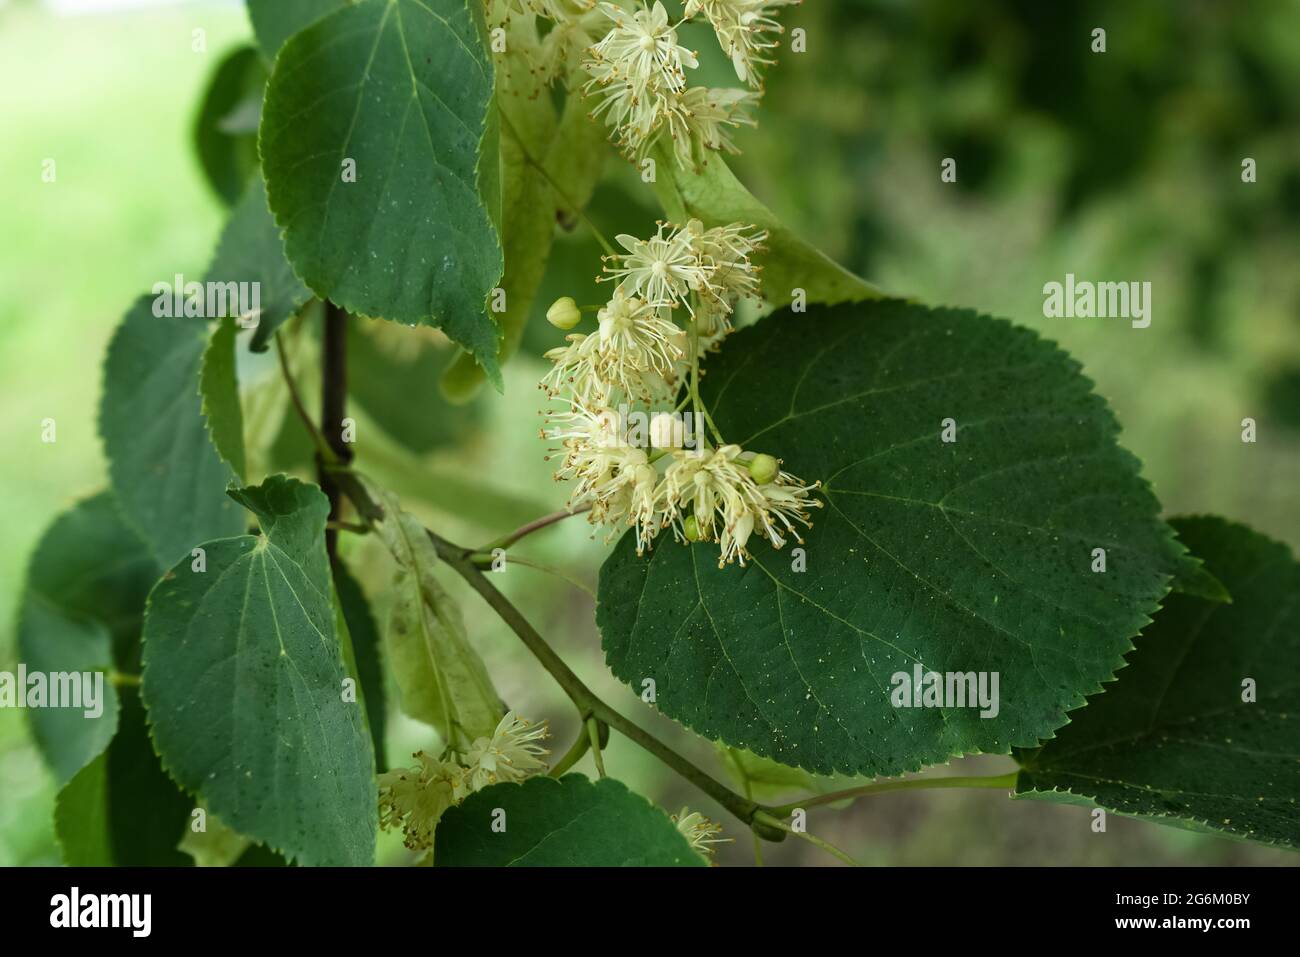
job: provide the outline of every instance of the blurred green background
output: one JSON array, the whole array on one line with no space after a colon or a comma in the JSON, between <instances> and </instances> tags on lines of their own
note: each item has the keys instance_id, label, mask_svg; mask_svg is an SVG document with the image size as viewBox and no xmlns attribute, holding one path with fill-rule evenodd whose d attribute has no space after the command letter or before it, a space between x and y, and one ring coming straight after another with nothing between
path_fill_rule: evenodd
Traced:
<instances>
[{"instance_id":1,"label":"blurred green background","mask_svg":"<svg viewBox=\"0 0 1300 957\"><path fill-rule=\"evenodd\" d=\"M889 291L1010 317L1065 345L1108 398L1169 513L1218 512L1300 547L1300 5L1291 0L1168 3L1151 0L1050 4L1029 0L818 0L781 14L785 25L806 30L807 53L785 53L771 73L758 131L742 130L736 169L756 194L804 235ZM96 416L103 350L127 303L157 281L204 270L226 212L196 165L190 132L203 90L221 58L251 37L239 3L121 4L0 0L0 386L3 390L0 471L0 669L15 666L11 628L27 559L41 532L60 511L106 484ZM1039 864L1294 863L1292 854L1111 816L1108 832L1094 835L1086 809L1007 800L1000 792L951 792L881 795L845 811L815 810L809 828L869 864ZM456 541L484 541L562 503L565 491L550 480L537 430L539 351L560 341L555 329L533 321L522 356L508 368L506 393L451 412L435 399L436 364L427 376L427 418L463 417L418 455L403 450L360 413L358 465L393 486L412 509ZM523 567L498 580L589 683L619 707L725 775L714 749L649 712L604 670L589 597ZM0 709L0 864L55 863L52 786L18 711ZM472 634L509 703L532 719L551 719L559 751L576 730L560 692L475 597L457 587ZM1143 331L1116 320L1043 319L1042 286L1070 272L1083 280L1151 280L1155 320ZM735 841L719 851L723 863L752 862L750 839L708 802L635 748L615 739L606 758L612 773L674 812L686 803L716 817ZM534 537L521 551L591 583L606 548L577 520ZM591 211L604 230L644 229L656 213L647 189L617 160ZM578 296L596 267L595 244L581 232L561 237L537 310L566 291ZM393 761L428 743L427 728L393 717L388 750ZM348 559L369 586L381 586L388 571L369 543L351 543ZM811 847L792 843L764 848L768 863L835 864ZM710 37L690 38L706 62L694 82L732 83ZM983 757L952 763L953 773L1000 773L1010 759ZM399 840L381 842L382 862L406 862ZM1239 422L1256 418L1259 442L1242 444ZM1257 160L1258 183L1241 183L1242 158ZM942 158L957 160L957 183L939 181ZM1090 52L1092 28L1107 29L1107 52ZM40 442L44 418L57 420L57 443ZM57 160L57 182L41 182L42 162ZM193 29L206 30L207 52L191 50ZM375 343L391 346L390 330L373 330Z\"/></svg>"}]
</instances>

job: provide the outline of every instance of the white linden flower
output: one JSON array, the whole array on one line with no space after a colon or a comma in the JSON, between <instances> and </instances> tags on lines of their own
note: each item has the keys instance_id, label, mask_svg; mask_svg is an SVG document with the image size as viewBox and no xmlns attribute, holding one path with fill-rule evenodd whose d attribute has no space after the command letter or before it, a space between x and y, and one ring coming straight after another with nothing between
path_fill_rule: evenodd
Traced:
<instances>
[{"instance_id":1,"label":"white linden flower","mask_svg":"<svg viewBox=\"0 0 1300 957\"><path fill-rule=\"evenodd\" d=\"M695 54L678 44L675 29L669 25L668 15L662 3L657 0L651 8L643 8L631 14L612 3L600 3L600 11L614 24L608 33L591 48L588 71L597 83L607 83L615 79L625 80L643 91L654 91L661 85L678 93L686 87L684 67L699 67Z\"/></svg>"},{"instance_id":2,"label":"white linden flower","mask_svg":"<svg viewBox=\"0 0 1300 957\"><path fill-rule=\"evenodd\" d=\"M637 539L637 553L642 554L665 524L659 505L662 494L662 488L657 471L649 464L637 465L628 514L628 523L634 527Z\"/></svg>"},{"instance_id":3,"label":"white linden flower","mask_svg":"<svg viewBox=\"0 0 1300 957\"><path fill-rule=\"evenodd\" d=\"M709 289L718 291L717 302L728 314L731 310L730 299L742 296L758 297L760 283L758 273L760 268L752 263L750 255L761 248L769 233L764 230L738 223L706 229L699 220L690 220L684 231L693 249L709 273L710 279Z\"/></svg>"},{"instance_id":4,"label":"white linden flower","mask_svg":"<svg viewBox=\"0 0 1300 957\"><path fill-rule=\"evenodd\" d=\"M665 474L665 514L683 538L684 522L687 515L694 515L702 539L713 539L715 518L720 512L723 526L732 525L745 512L746 483L753 484L747 473L736 460L741 452L740 446L728 445L715 450L694 450L675 452Z\"/></svg>"},{"instance_id":5,"label":"white linden flower","mask_svg":"<svg viewBox=\"0 0 1300 957\"><path fill-rule=\"evenodd\" d=\"M706 292L709 287L709 270L700 260L687 238L679 229L665 235L671 224L659 223L656 235L645 241L620 233L615 239L628 252L604 258L613 260L616 265L603 267L611 275L605 278L621 280L618 289L625 295L639 297L652 305L665 306L688 302L690 292Z\"/></svg>"},{"instance_id":6,"label":"white linden flower","mask_svg":"<svg viewBox=\"0 0 1300 957\"><path fill-rule=\"evenodd\" d=\"M806 485L784 471L771 482L760 486L751 476L740 446L725 445L717 449L674 453L664 479L664 514L681 540L689 540L685 523L688 517L694 517L697 539L718 541L720 548L719 567L734 561L745 564L748 541L757 527L776 549L784 546L787 533L799 539L795 524L812 525L807 516L807 508L821 507L821 502L809 497L819 484Z\"/></svg>"},{"instance_id":7,"label":"white linden flower","mask_svg":"<svg viewBox=\"0 0 1300 957\"><path fill-rule=\"evenodd\" d=\"M557 78L563 78L566 82L580 71L583 57L603 29L606 21L605 15L596 9L594 0L587 8L564 17L549 17L555 22L549 32L542 38L537 57L537 68L543 81L550 82ZM548 0L565 6L564 0Z\"/></svg>"},{"instance_id":8,"label":"white linden flower","mask_svg":"<svg viewBox=\"0 0 1300 957\"><path fill-rule=\"evenodd\" d=\"M692 87L675 98L665 109L666 129L673 142L673 150L679 166L686 168L696 166L694 146L696 142L713 151L724 151L734 155L740 152L731 138L731 130L745 124L752 127L758 125L749 112L758 103L758 95L747 90Z\"/></svg>"},{"instance_id":9,"label":"white linden flower","mask_svg":"<svg viewBox=\"0 0 1300 957\"><path fill-rule=\"evenodd\" d=\"M631 514L635 489L641 469L649 466L645 450L625 445L613 459L614 465L589 489L588 496L591 502L589 521L594 524L617 526L625 524ZM611 537L616 534L616 530L610 533Z\"/></svg>"},{"instance_id":10,"label":"white linden flower","mask_svg":"<svg viewBox=\"0 0 1300 957\"><path fill-rule=\"evenodd\" d=\"M614 25L602 39L590 48L582 65L591 78L584 87L584 92L598 96L600 102L592 115L597 118L604 114L606 123L619 129L621 144L626 152L638 153L663 121L663 112L671 97L685 89L685 67L698 67L698 61L693 53L678 44L675 30L668 24L668 15L662 4L657 0L652 8L643 8L632 14L611 3L601 3L600 10Z\"/></svg>"},{"instance_id":11,"label":"white linden flower","mask_svg":"<svg viewBox=\"0 0 1300 957\"><path fill-rule=\"evenodd\" d=\"M446 809L459 801L465 778L465 770L452 763L437 760L421 751L413 755L420 763L418 767L396 769L382 774L378 777L380 826L385 830L399 826L403 829L405 846L413 850L426 850L432 847L434 834L438 821Z\"/></svg>"},{"instance_id":12,"label":"white linden flower","mask_svg":"<svg viewBox=\"0 0 1300 957\"><path fill-rule=\"evenodd\" d=\"M541 758L551 752L536 743L548 737L547 724L533 725L511 711L502 718L491 737L480 737L470 747L466 754L466 774L470 788L475 791L500 782L519 782L545 769L547 765Z\"/></svg>"},{"instance_id":13,"label":"white linden flower","mask_svg":"<svg viewBox=\"0 0 1300 957\"><path fill-rule=\"evenodd\" d=\"M823 503L819 500L810 498L810 494L821 486L819 481L808 485L789 473L781 471L773 481L758 486L763 500L757 507L756 512L763 534L777 550L785 545L786 535L793 535L796 541L803 543L795 524L812 527L806 511L810 507L821 507Z\"/></svg>"},{"instance_id":14,"label":"white linden flower","mask_svg":"<svg viewBox=\"0 0 1300 957\"><path fill-rule=\"evenodd\" d=\"M568 345L551 349L543 355L553 363L553 367L540 382L540 387L553 397L566 388L580 401L602 404L608 397L608 387L597 368L601 361L599 336L590 336L582 334L572 334L566 337Z\"/></svg>"},{"instance_id":15,"label":"white linden flower","mask_svg":"<svg viewBox=\"0 0 1300 957\"><path fill-rule=\"evenodd\" d=\"M570 509L587 503L601 490L614 483L624 468L633 468L641 462L631 453L642 452L624 442L617 414L609 409L594 409L574 400L566 412L548 414L547 423L552 427L543 431L543 438L560 441L560 447L554 451L562 454L562 461L555 474L556 480L575 480L576 486L569 500ZM589 520L596 522L596 516L594 512Z\"/></svg>"},{"instance_id":16,"label":"white linden flower","mask_svg":"<svg viewBox=\"0 0 1300 957\"><path fill-rule=\"evenodd\" d=\"M722 826L713 822L698 812L693 812L684 806L680 813L672 818L678 830L686 839L694 851L707 859L711 858L714 852L712 845L731 841L731 839L718 837L722 830Z\"/></svg>"},{"instance_id":17,"label":"white linden flower","mask_svg":"<svg viewBox=\"0 0 1300 957\"><path fill-rule=\"evenodd\" d=\"M779 45L773 35L783 33L783 28L772 16L779 7L799 4L800 0L686 0L685 15L688 19L702 12L713 27L721 48L731 60L738 78L755 88L761 87L760 67L774 62L767 54Z\"/></svg>"},{"instance_id":18,"label":"white linden flower","mask_svg":"<svg viewBox=\"0 0 1300 957\"><path fill-rule=\"evenodd\" d=\"M599 375L606 382L620 388L626 396L649 399L664 390L655 387L654 378L661 380L674 377L675 364L685 356L680 328L662 314L665 310L634 297L628 297L617 287L607 305L598 312L599 326ZM647 383L647 373L652 373L651 381Z\"/></svg>"}]
</instances>

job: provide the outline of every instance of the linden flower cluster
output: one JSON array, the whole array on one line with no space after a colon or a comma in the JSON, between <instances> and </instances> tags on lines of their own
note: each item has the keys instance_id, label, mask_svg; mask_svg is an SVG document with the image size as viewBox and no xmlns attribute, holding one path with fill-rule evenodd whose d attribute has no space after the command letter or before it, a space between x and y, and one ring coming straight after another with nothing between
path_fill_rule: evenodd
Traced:
<instances>
[{"instance_id":1,"label":"linden flower cluster","mask_svg":"<svg viewBox=\"0 0 1300 957\"><path fill-rule=\"evenodd\" d=\"M378 776L380 825L385 830L401 826L406 846L414 851L431 849L437 823L446 809L464 800L468 795L495 783L518 782L545 770L547 766L541 758L550 753L538 743L548 736L546 724L533 725L511 711L502 718L491 737L479 737L465 753L462 761L437 759L422 751L416 752L417 766L392 770Z\"/></svg>"},{"instance_id":2,"label":"linden flower cluster","mask_svg":"<svg viewBox=\"0 0 1300 957\"><path fill-rule=\"evenodd\" d=\"M697 148L737 153L731 133L741 125L756 126L751 114L762 92L762 69L771 63L783 29L773 16L778 9L802 0L686 0L683 18L674 23L661 0L648 4L635 0L598 3L594 0L488 0L488 21L507 30L508 43L525 58L529 71L546 84L560 78L569 87L580 72L587 78L580 89L596 103L592 116L612 127L616 143L629 158L641 159L666 136L680 167L695 166ZM708 22L745 89L689 87L686 71L699 67L697 54L678 43L677 28L684 22L699 18ZM550 30L536 30L535 17L550 21Z\"/></svg>"},{"instance_id":3,"label":"linden flower cluster","mask_svg":"<svg viewBox=\"0 0 1300 957\"><path fill-rule=\"evenodd\" d=\"M680 813L671 817L678 831L686 838L692 849L707 860L711 860L714 850L712 845L729 842L733 839L719 837L723 828L701 814L683 807Z\"/></svg>"},{"instance_id":4,"label":"linden flower cluster","mask_svg":"<svg viewBox=\"0 0 1300 957\"><path fill-rule=\"evenodd\" d=\"M616 237L625 252L604 257L605 280L618 282L609 301L597 310L598 331L568 335L566 345L545 353L553 366L540 385L561 407L548 414L541 437L557 443L549 457L560 460L554 477L575 483L567 507L589 509L588 522L608 529L607 541L633 527L639 553L649 547L660 531L670 527L678 541L717 541L720 549L719 566L747 560L747 544L755 532L780 549L791 536L800 541L798 526L811 526L807 511L822 504L809 496L817 488L782 470L778 459L724 442L699 399L699 359L727 335L737 299L759 295L758 267L750 260L767 233L742 223L710 228L693 219L683 227L661 222L651 238ZM547 318L560 329L572 329L581 319L581 309L567 296L551 306ZM649 424L638 434L633 418ZM707 422L714 441L704 435Z\"/></svg>"}]
</instances>

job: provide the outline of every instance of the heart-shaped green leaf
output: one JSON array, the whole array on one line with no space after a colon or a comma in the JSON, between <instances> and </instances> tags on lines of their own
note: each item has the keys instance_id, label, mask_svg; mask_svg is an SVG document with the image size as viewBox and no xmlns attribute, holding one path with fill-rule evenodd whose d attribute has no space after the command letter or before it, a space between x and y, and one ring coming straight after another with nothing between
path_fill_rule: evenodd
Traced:
<instances>
[{"instance_id":1,"label":"heart-shaped green leaf","mask_svg":"<svg viewBox=\"0 0 1300 957\"><path fill-rule=\"evenodd\" d=\"M473 355L499 388L497 328L487 312L487 298L502 274L502 252L480 189L480 175L496 176L496 142L480 161L480 148L487 132L493 88L492 69L480 39L478 21L465 0L367 0L329 14L291 37L280 51L267 91L259 139L270 204L284 233L287 256L312 291L353 312L401 322L436 325Z\"/></svg>"},{"instance_id":2,"label":"heart-shaped green leaf","mask_svg":"<svg viewBox=\"0 0 1300 957\"><path fill-rule=\"evenodd\" d=\"M1233 597L1231 605L1190 594L1171 594L1151 625L1144 630L1115 682L1070 716L1072 721L1039 749L1022 754L1017 794L1044 799L1082 798L1113 811L1269 843L1300 847L1300 624L1300 565L1285 546L1245 527L1212 516L1173 520L1180 538Z\"/></svg>"},{"instance_id":3,"label":"heart-shaped green leaf","mask_svg":"<svg viewBox=\"0 0 1300 957\"><path fill-rule=\"evenodd\" d=\"M152 298L144 297L131 308L110 343L105 365L99 424L114 490L123 514L143 536L160 566L168 567L205 540L237 534L243 527L243 513L223 492L234 473L213 446L201 410L199 370L211 327L200 319L156 317Z\"/></svg>"},{"instance_id":4,"label":"heart-shaped green leaf","mask_svg":"<svg viewBox=\"0 0 1300 957\"><path fill-rule=\"evenodd\" d=\"M641 692L652 678L659 709L701 734L816 773L898 774L960 754L1035 745L1113 674L1165 592L1182 553L1134 459L1118 445L1115 419L1070 357L1029 330L963 310L932 310L894 300L780 313L734 335L708 367L704 396L726 440L783 458L786 470L822 484L823 507L799 552L776 551L753 536L748 567L717 568L717 544L680 545L664 535L644 558L627 535L602 568L597 616L608 662L615 674ZM936 701L909 695L916 671L937 673L954 694ZM964 695L984 685L991 708L957 698L958 684ZM1098 571L1097 548L1106 550L1105 571Z\"/></svg>"},{"instance_id":5,"label":"heart-shaped green leaf","mask_svg":"<svg viewBox=\"0 0 1300 957\"><path fill-rule=\"evenodd\" d=\"M492 785L468 797L460 806L447 809L438 824L435 841L436 866L577 866L600 867L645 866L704 866L705 860L694 851L666 813L613 779L604 778L592 783L582 775L570 774L558 780L543 776L522 782Z\"/></svg>"},{"instance_id":6,"label":"heart-shaped green leaf","mask_svg":"<svg viewBox=\"0 0 1300 957\"><path fill-rule=\"evenodd\" d=\"M373 753L358 699L345 695L343 654L337 632L324 533L329 503L319 488L275 475L258 486L230 492L257 517L263 534L204 542L205 568L187 558L167 573L150 594L145 623L143 695L157 748L166 768L183 788L206 799L209 808L231 827L305 864L364 865L372 864L377 823Z\"/></svg>"},{"instance_id":7,"label":"heart-shaped green leaf","mask_svg":"<svg viewBox=\"0 0 1300 957\"><path fill-rule=\"evenodd\" d=\"M44 534L31 560L18 620L17 636L20 659L30 671L42 673L108 671L116 667L129 673L138 670L138 641L145 598L160 572L140 538L124 523L111 494L102 493L84 501L59 517ZM101 715L87 718L84 708L34 708L28 712L37 744L61 785L107 748L118 726L118 693L105 675Z\"/></svg>"}]
</instances>

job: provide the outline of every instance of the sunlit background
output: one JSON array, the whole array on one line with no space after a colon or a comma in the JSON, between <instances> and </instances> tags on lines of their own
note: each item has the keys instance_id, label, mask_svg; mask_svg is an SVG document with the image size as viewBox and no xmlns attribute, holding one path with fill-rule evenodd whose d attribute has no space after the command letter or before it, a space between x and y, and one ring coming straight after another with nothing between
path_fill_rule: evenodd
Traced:
<instances>
[{"instance_id":1,"label":"sunlit background","mask_svg":"<svg viewBox=\"0 0 1300 957\"><path fill-rule=\"evenodd\" d=\"M1009 317L1065 345L1111 403L1169 514L1218 512L1300 547L1300 4L1279 0L1177 3L1136 0L1064 4L1027 0L814 0L781 16L807 32L808 52L785 55L771 74L758 130L741 132L736 170L755 193L804 235L891 292ZM220 61L252 39L241 3L142 0L0 0L0 494L0 670L15 667L12 630L28 557L42 531L59 512L107 483L96 417L103 350L126 305L158 281L205 268L226 212L196 163L193 128L203 92ZM373 391L358 414L359 466L391 485L429 524L461 542L483 542L564 502L536 437L540 354L562 335L534 321L521 356L507 370L507 392L454 411L435 398L439 348L426 343L427 400ZM934 792L872 797L847 810L814 810L809 828L868 864L1072 864L1293 863L1290 853L1115 817L1096 835L1086 809L1010 801L1000 792ZM725 776L729 771L715 749L649 712L604 669L589 596L519 567L497 579L584 678L610 701ZM0 709L0 864L55 863L54 790L19 711ZM560 691L474 596L450 582L504 699L527 716L552 721L557 751L567 747L576 725ZM1044 319L1042 286L1070 274L1096 281L1151 281L1154 321L1141 331L1120 320ZM605 759L612 773L673 812L688 804L716 817L735 841L719 852L723 863L753 862L750 838L717 808L637 749L615 738ZM577 519L532 538L520 551L592 584L605 549ZM648 187L621 170L598 194L590 214L606 230L644 231L656 213ZM571 292L582 302L599 250L581 230L561 239L540 300ZM432 741L428 729L392 715L387 751L392 764ZM369 586L382 586L388 569L369 544L349 543L348 558ZM836 863L808 845L765 846L767 863ZM269 458L278 467L304 469L306 456L286 430ZM422 436L419 455L402 450L368 414ZM1000 773L1011 759L986 757L952 764L966 773ZM381 863L408 863L399 839L381 840ZM387 330L370 330L368 342L406 356ZM698 79L726 83L725 64L710 58ZM1258 421L1258 443L1240 442L1242 418ZM1107 29L1107 53L1090 52L1090 32ZM957 160L957 183L939 181L944 157ZM57 443L40 442L41 421L57 420ZM1241 161L1255 159L1259 181L1242 183ZM42 162L57 160L57 182L41 182ZM206 52L192 50L194 29L206 30Z\"/></svg>"}]
</instances>

